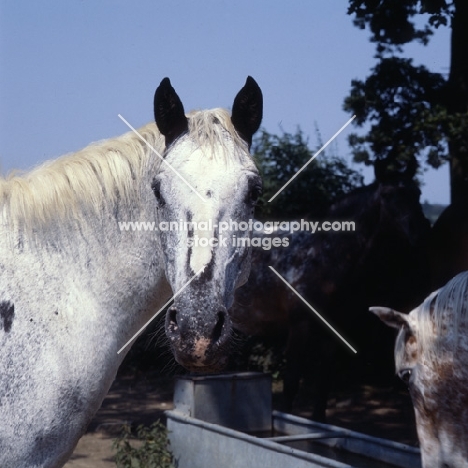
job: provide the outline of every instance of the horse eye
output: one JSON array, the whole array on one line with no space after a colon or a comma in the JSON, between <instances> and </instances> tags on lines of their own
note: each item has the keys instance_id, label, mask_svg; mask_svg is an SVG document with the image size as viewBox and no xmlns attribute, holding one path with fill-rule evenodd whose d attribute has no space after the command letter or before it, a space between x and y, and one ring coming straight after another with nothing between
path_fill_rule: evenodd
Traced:
<instances>
[{"instance_id":1,"label":"horse eye","mask_svg":"<svg viewBox=\"0 0 468 468\"><path fill-rule=\"evenodd\" d=\"M398 372L398 376L404 383L408 385L411 377L412 373L411 369L402 369L402 370Z\"/></svg>"},{"instance_id":2,"label":"horse eye","mask_svg":"<svg viewBox=\"0 0 468 468\"><path fill-rule=\"evenodd\" d=\"M165 202L161 194L161 181L157 179L153 179L153 181L151 185L152 190L156 198L159 205L163 206Z\"/></svg>"},{"instance_id":3,"label":"horse eye","mask_svg":"<svg viewBox=\"0 0 468 468\"><path fill-rule=\"evenodd\" d=\"M261 184L257 183L256 184L249 187L248 197L248 201L252 204L255 205L258 201L262 194L262 188Z\"/></svg>"}]
</instances>

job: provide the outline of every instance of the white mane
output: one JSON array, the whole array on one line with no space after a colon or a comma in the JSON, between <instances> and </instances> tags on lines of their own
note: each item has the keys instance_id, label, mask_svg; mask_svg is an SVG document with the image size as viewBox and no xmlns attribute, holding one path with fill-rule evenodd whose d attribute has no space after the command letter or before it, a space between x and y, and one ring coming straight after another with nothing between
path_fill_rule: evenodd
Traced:
<instances>
[{"instance_id":1,"label":"white mane","mask_svg":"<svg viewBox=\"0 0 468 468\"><path fill-rule=\"evenodd\" d=\"M25 174L14 173L7 177L0 179L0 220L15 224L27 229L38 223L45 223L66 217L80 219L84 206L96 213L100 213L103 206L112 206L118 200L125 202L129 200L135 189L135 183L150 169L158 170L161 161L134 132L129 132L119 137L92 144L80 151L45 163ZM222 109L192 112L188 115L190 135L202 149L205 146L226 148L226 133L235 144L246 148L246 144L239 136L233 126L228 112ZM164 149L164 139L153 122L138 130L141 136L162 155ZM228 151L222 151L215 154L227 156Z\"/></svg>"},{"instance_id":2,"label":"white mane","mask_svg":"<svg viewBox=\"0 0 468 468\"><path fill-rule=\"evenodd\" d=\"M112 204L118 199L127 200L134 189L135 179L139 180L150 156L144 144L136 134L129 132L119 137L92 144L80 151L42 164L28 173L18 175L14 173L8 177L0 179L0 207L3 217L26 228L36 223L46 223L52 219L62 219L66 217L81 217L82 207L86 206L98 213L104 204ZM164 141L155 124L149 124L138 131L155 149L162 151L164 147ZM159 158L153 154L156 168L159 164Z\"/></svg>"},{"instance_id":3,"label":"white mane","mask_svg":"<svg viewBox=\"0 0 468 468\"><path fill-rule=\"evenodd\" d=\"M443 353L448 353L456 362L457 352L463 344L462 341L468 339L468 272L463 272L456 276L443 287L429 296L419 308L415 310L418 327L418 342L422 358L428 360L439 359Z\"/></svg>"},{"instance_id":4,"label":"white mane","mask_svg":"<svg viewBox=\"0 0 468 468\"><path fill-rule=\"evenodd\" d=\"M224 150L213 152L218 157L233 157L239 156L239 152L234 152L234 155L228 151L227 142L231 139L236 147L241 147L247 152L247 144L238 134L233 125L229 114L226 110L218 108L216 109L191 112L188 116L189 133L191 137L195 139L199 147L204 148L204 147L216 149L222 148Z\"/></svg>"}]
</instances>

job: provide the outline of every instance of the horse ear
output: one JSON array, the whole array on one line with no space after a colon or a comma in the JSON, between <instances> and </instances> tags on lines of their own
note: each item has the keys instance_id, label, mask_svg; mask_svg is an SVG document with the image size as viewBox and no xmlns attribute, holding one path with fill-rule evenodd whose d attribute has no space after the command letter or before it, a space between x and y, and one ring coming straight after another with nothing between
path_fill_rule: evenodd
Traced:
<instances>
[{"instance_id":1,"label":"horse ear","mask_svg":"<svg viewBox=\"0 0 468 468\"><path fill-rule=\"evenodd\" d=\"M263 114L263 96L260 88L256 82L252 77L248 76L245 85L239 92L235 98L233 104L231 120L236 130L239 134L250 146L252 142L252 136L257 131L260 126Z\"/></svg>"},{"instance_id":2,"label":"horse ear","mask_svg":"<svg viewBox=\"0 0 468 468\"><path fill-rule=\"evenodd\" d=\"M402 327L409 327L409 319L408 315L398 312L390 308L384 307L370 307L369 311L373 313L383 321L386 325L390 327L399 329Z\"/></svg>"},{"instance_id":3,"label":"horse ear","mask_svg":"<svg viewBox=\"0 0 468 468\"><path fill-rule=\"evenodd\" d=\"M188 121L186 117L182 103L171 84L169 78L165 77L161 82L155 93L154 100L154 112L155 120L161 134L165 136L166 149L180 136L188 131Z\"/></svg>"}]
</instances>

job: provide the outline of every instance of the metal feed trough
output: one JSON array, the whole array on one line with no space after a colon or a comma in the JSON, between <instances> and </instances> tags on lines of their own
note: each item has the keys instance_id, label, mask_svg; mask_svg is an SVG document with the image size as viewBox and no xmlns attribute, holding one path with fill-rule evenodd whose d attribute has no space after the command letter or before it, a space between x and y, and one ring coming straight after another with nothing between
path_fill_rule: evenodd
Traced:
<instances>
[{"instance_id":1,"label":"metal feed trough","mask_svg":"<svg viewBox=\"0 0 468 468\"><path fill-rule=\"evenodd\" d=\"M283 468L287 467L300 468L324 467L331 468L416 468L421 467L420 450L402 444L369 436L334 426L319 423L272 410L271 401L271 379L268 375L257 373L240 373L209 376L193 376L180 378L176 381L174 400L175 409L166 412L171 448L180 468Z\"/></svg>"}]
</instances>

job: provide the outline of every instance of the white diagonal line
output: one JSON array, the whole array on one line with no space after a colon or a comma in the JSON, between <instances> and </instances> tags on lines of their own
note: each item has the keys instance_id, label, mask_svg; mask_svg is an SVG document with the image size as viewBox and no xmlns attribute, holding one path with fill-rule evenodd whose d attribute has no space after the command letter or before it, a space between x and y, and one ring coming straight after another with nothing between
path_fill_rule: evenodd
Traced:
<instances>
[{"instance_id":1,"label":"white diagonal line","mask_svg":"<svg viewBox=\"0 0 468 468\"><path fill-rule=\"evenodd\" d=\"M138 335L157 317L160 313L167 306L193 281L204 269L204 266L176 293L155 313L151 319L146 322L140 330L136 332L133 336L116 354L120 354Z\"/></svg>"},{"instance_id":2,"label":"white diagonal line","mask_svg":"<svg viewBox=\"0 0 468 468\"><path fill-rule=\"evenodd\" d=\"M315 314L324 323L355 353L358 351L350 345L337 331L334 327L329 324L326 319L324 319L316 309L311 306L282 276L271 266L268 267L289 287Z\"/></svg>"},{"instance_id":3,"label":"white diagonal line","mask_svg":"<svg viewBox=\"0 0 468 468\"><path fill-rule=\"evenodd\" d=\"M118 114L118 117L148 146L161 160L165 164L196 194L203 202L207 201L182 175L168 163L158 151L151 145L147 141L124 117L120 114Z\"/></svg>"},{"instance_id":4,"label":"white diagonal line","mask_svg":"<svg viewBox=\"0 0 468 468\"><path fill-rule=\"evenodd\" d=\"M337 137L356 117L356 115L352 115L354 116L346 122L323 146L314 154L310 160L297 171L295 175L278 190L267 202L271 202L278 195L298 176L317 156Z\"/></svg>"}]
</instances>

